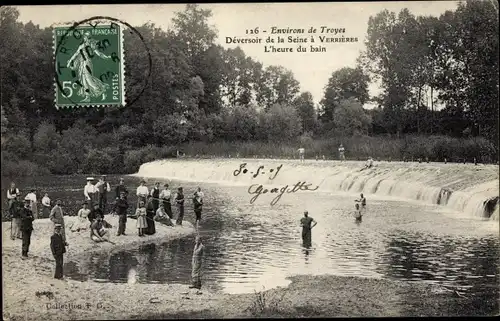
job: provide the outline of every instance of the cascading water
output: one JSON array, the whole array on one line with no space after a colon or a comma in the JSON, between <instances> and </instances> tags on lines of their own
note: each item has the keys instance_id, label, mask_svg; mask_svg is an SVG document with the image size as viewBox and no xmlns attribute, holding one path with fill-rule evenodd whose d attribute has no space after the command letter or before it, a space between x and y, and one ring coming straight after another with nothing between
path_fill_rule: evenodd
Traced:
<instances>
[{"instance_id":1,"label":"cascading water","mask_svg":"<svg viewBox=\"0 0 500 321\"><path fill-rule=\"evenodd\" d=\"M292 186L299 181L305 181L312 184L312 188L319 185L318 191L339 191L381 195L421 201L427 203L438 204L474 217L499 220L499 207L498 203L499 189L498 167L492 165L450 164L433 163L429 164L392 162L375 163L372 168L364 169L364 162L307 161L303 163L295 160L271 160L243 159L219 160L175 159L173 160L161 160L143 164L136 175L143 177L153 177L239 185L260 184L272 188L287 185ZM248 172L243 173L244 168ZM239 166L246 163L244 167Z\"/></svg>"}]
</instances>

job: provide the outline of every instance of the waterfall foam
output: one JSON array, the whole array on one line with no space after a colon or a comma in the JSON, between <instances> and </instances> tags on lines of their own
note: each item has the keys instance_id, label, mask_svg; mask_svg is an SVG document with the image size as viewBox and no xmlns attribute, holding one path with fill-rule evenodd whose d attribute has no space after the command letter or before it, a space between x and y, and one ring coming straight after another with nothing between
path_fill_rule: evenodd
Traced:
<instances>
[{"instance_id":1,"label":"waterfall foam","mask_svg":"<svg viewBox=\"0 0 500 321\"><path fill-rule=\"evenodd\" d=\"M432 204L438 204L473 217L498 220L499 175L497 166L487 165L428 163L378 162L371 168L363 170L364 162L312 161L300 162L295 160L241 159L175 159L171 160L161 160L143 164L135 176L165 178L182 180L240 185L259 184L274 187L294 184L301 180L320 187L317 191L339 191L355 193L375 194L419 201ZM248 173L237 172L243 162ZM280 173L270 180L270 170ZM257 173L259 166L264 166L258 176L254 178L252 174ZM282 163L282 168L277 170Z\"/></svg>"}]
</instances>

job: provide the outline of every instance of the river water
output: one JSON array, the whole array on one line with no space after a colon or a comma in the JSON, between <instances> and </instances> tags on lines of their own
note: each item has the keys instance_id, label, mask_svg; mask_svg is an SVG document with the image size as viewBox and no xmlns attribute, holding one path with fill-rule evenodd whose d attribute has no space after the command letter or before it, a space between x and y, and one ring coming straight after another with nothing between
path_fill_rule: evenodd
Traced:
<instances>
[{"instance_id":1,"label":"river water","mask_svg":"<svg viewBox=\"0 0 500 321\"><path fill-rule=\"evenodd\" d=\"M436 284L436 290L467 297L480 314L498 313L499 251L498 222L460 216L445 211L440 206L373 196L368 197L366 213L361 224L356 224L352 215L356 195L344 193L331 193L304 191L284 195L276 205L271 206L272 195L262 195L251 205L247 187L188 182L170 181L171 187L183 186L187 197L200 185L205 193L203 214L200 229L205 248L203 286L229 293L246 293L288 284L287 276L297 274L325 274L401 280L412 282L424 282ZM191 259L194 242L193 236L160 245L147 245L136 249L107 254L94 254L82 262L65 262L65 273L68 278L83 281L90 279L103 282L176 283L190 283ZM43 178L17 183L23 189L34 187L41 193L47 191L52 199L61 198L69 213L76 213L83 196L84 176ZM299 222L305 209L319 224L313 229L312 246L308 248L302 246ZM126 183L134 193L140 178L127 176ZM187 202L185 220L195 222L191 202ZM146 179L149 187L156 181L165 182L165 179ZM2 179L2 195L6 194L6 181ZM110 181L117 183L117 177L110 176Z\"/></svg>"}]
</instances>

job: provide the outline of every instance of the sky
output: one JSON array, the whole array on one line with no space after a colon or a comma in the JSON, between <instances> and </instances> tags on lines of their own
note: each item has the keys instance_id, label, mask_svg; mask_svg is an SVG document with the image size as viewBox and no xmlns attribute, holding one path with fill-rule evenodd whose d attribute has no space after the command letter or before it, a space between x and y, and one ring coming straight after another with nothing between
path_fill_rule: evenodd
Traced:
<instances>
[{"instance_id":1,"label":"sky","mask_svg":"<svg viewBox=\"0 0 500 321\"><path fill-rule=\"evenodd\" d=\"M241 47L247 55L267 66L272 65L280 65L292 71L295 77L300 83L301 91L310 91L316 104L320 101L329 78L334 71L344 67L355 67L356 59L365 48L364 43L366 35L369 17L385 9L395 12L407 7L414 15L439 16L447 10L456 10L458 1L392 1L390 2L362 2L270 3L200 4L200 7L211 9L213 14L209 23L218 30L218 43L227 48ZM95 16L107 16L119 19L135 27L150 22L165 30L171 27L171 21L175 13L184 10L185 4L124 4L119 5L63 5L41 6L16 6L20 13L19 20L25 23L30 21L43 28L59 23L80 21ZM308 37L307 31L311 26L317 29L315 44L318 44L319 36L334 36L334 34L319 34L322 26L332 29L345 28L344 37L357 37L359 42L339 43L322 43L327 52L296 52L296 47L300 44L266 44L265 39L269 36L276 38L277 34L271 34L273 26L280 29L305 29L306 34L286 34L281 36L293 36ZM259 28L259 37L263 38L261 44L226 44L226 37L246 37L255 38L255 35L246 34L246 30L254 29ZM265 45L279 47L292 47L295 52L265 52ZM376 95L380 90L377 84L370 84L370 95ZM310 43L302 44L309 49Z\"/></svg>"}]
</instances>

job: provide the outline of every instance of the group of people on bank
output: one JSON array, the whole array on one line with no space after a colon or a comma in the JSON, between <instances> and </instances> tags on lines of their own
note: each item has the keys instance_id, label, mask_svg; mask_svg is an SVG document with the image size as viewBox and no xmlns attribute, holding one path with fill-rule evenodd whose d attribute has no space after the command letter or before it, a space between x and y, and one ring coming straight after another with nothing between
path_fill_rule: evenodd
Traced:
<instances>
[{"instance_id":1,"label":"group of people on bank","mask_svg":"<svg viewBox=\"0 0 500 321\"><path fill-rule=\"evenodd\" d=\"M119 224L116 236L126 235L127 217L136 218L136 226L139 236L151 235L156 234L155 221L169 226L182 225L184 217L184 208L185 198L183 188L179 187L173 198L168 184L164 184L162 191L158 182L149 190L143 179L136 191L137 201L134 215L129 215L129 192L122 177L119 183L114 189L114 202L108 203L109 196L112 192L110 184L107 180L103 174L95 185L94 178L88 177L83 192L85 200L78 211L76 221L68 228L72 232L90 231L90 239L95 242L111 242L110 228L112 227L104 218L106 213L119 216ZM22 239L22 258L27 259L33 228L33 221L39 217L37 207L36 190L32 190L24 197L24 203L19 201L22 194L13 182L7 192L8 205L11 218L11 237L14 241L17 238ZM59 279L63 278L63 256L68 245L66 238L66 229L61 200L57 200L52 208L47 193L42 200L43 213L48 211L48 215L42 214L42 218L48 217L54 225L54 233L51 238L50 246L56 265L55 278ZM201 287L200 271L203 252L203 245L199 236L197 236L193 253L193 287L197 288ZM199 186L192 198L195 215L197 232L202 212L204 194ZM172 201L177 208L178 215L175 221L172 209Z\"/></svg>"}]
</instances>

